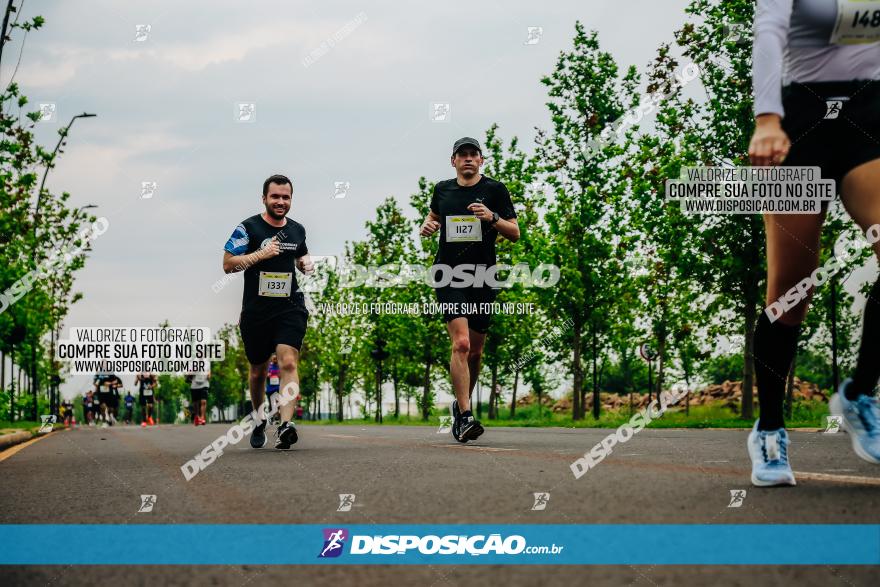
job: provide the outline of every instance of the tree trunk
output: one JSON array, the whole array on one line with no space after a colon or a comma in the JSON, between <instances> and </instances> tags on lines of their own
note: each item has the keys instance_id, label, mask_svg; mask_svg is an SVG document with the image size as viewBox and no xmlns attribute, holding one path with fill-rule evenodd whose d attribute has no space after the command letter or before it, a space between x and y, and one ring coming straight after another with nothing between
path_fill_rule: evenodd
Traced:
<instances>
[{"instance_id":1,"label":"tree trunk","mask_svg":"<svg viewBox=\"0 0 880 587\"><path fill-rule=\"evenodd\" d=\"M757 318L756 305L753 299L747 299L745 310L745 327L744 360L741 414L743 419L750 420L754 419L753 400L753 379L754 375L753 354L754 343L753 339Z\"/></svg>"},{"instance_id":2,"label":"tree trunk","mask_svg":"<svg viewBox=\"0 0 880 587\"><path fill-rule=\"evenodd\" d=\"M337 420L341 422L343 421L343 393L347 368L347 364L343 364L340 369L337 381L336 389L337 405Z\"/></svg>"},{"instance_id":3,"label":"tree trunk","mask_svg":"<svg viewBox=\"0 0 880 587\"><path fill-rule=\"evenodd\" d=\"M593 326L592 331L591 343L592 351L592 372L593 394L593 415L594 419L598 420L600 415L600 393L598 383L597 357L598 353L598 345L596 329Z\"/></svg>"},{"instance_id":4,"label":"tree trunk","mask_svg":"<svg viewBox=\"0 0 880 587\"><path fill-rule=\"evenodd\" d=\"M573 352L572 363L573 385L573 393L572 416L573 420L578 420L582 419L581 404L581 393L582 383L581 360L580 346L581 332L581 326L577 317L574 322L573 335Z\"/></svg>"},{"instance_id":5,"label":"tree trunk","mask_svg":"<svg viewBox=\"0 0 880 587\"><path fill-rule=\"evenodd\" d=\"M493 365L491 369L491 388L489 400L489 410L488 417L491 421L497 418L497 391L496 393L497 385L497 365Z\"/></svg>"},{"instance_id":6,"label":"tree trunk","mask_svg":"<svg viewBox=\"0 0 880 587\"><path fill-rule=\"evenodd\" d=\"M429 406L430 388L430 372L432 364L432 360L429 358L425 364L425 368L423 382L422 414L422 420L426 422L429 418L430 412Z\"/></svg>"},{"instance_id":7,"label":"tree trunk","mask_svg":"<svg viewBox=\"0 0 880 587\"><path fill-rule=\"evenodd\" d=\"M518 382L520 371L519 369L515 370L515 375L512 394L512 398L510 412L510 418L511 420L515 418L516 405L517 393Z\"/></svg>"},{"instance_id":8,"label":"tree trunk","mask_svg":"<svg viewBox=\"0 0 880 587\"><path fill-rule=\"evenodd\" d=\"M399 419L400 413L399 388L399 379L397 375L397 367L396 362L392 370L392 376L394 395L394 415L396 419Z\"/></svg>"},{"instance_id":9,"label":"tree trunk","mask_svg":"<svg viewBox=\"0 0 880 587\"><path fill-rule=\"evenodd\" d=\"M792 419L793 396L794 380L797 357L797 348L792 361L790 370L787 377L787 386L785 400L785 419Z\"/></svg>"}]
</instances>

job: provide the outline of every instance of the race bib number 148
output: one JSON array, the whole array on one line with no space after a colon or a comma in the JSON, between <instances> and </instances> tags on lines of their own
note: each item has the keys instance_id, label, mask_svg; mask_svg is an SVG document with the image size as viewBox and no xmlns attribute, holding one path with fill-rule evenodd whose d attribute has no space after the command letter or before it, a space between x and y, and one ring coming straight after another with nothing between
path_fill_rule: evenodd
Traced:
<instances>
[{"instance_id":1,"label":"race bib number 148","mask_svg":"<svg viewBox=\"0 0 880 587\"><path fill-rule=\"evenodd\" d=\"M838 0L838 8L837 21L831 36L830 43L835 44L856 44L871 43L880 41L880 0Z\"/></svg>"}]
</instances>

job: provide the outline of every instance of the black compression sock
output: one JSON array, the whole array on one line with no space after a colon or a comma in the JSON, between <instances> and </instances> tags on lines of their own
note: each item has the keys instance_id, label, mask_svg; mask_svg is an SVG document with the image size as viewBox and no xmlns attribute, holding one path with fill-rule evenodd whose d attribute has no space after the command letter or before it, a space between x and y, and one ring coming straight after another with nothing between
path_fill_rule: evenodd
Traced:
<instances>
[{"instance_id":1,"label":"black compression sock","mask_svg":"<svg viewBox=\"0 0 880 587\"><path fill-rule=\"evenodd\" d=\"M460 413L460 418L462 419L473 416L471 410L468 410Z\"/></svg>"},{"instance_id":2,"label":"black compression sock","mask_svg":"<svg viewBox=\"0 0 880 587\"><path fill-rule=\"evenodd\" d=\"M783 405L786 381L796 349L800 326L790 326L778 321L771 323L765 312L762 312L758 320L754 338L754 365L757 382L760 413L758 430L775 430L784 427Z\"/></svg>"},{"instance_id":3,"label":"black compression sock","mask_svg":"<svg viewBox=\"0 0 880 587\"><path fill-rule=\"evenodd\" d=\"M873 395L875 387L880 377L880 338L880 279L879 277L868 294L864 313L862 337L860 345L857 366L853 376L853 382L846 388L845 393L847 399L854 400L858 399L859 395Z\"/></svg>"}]
</instances>

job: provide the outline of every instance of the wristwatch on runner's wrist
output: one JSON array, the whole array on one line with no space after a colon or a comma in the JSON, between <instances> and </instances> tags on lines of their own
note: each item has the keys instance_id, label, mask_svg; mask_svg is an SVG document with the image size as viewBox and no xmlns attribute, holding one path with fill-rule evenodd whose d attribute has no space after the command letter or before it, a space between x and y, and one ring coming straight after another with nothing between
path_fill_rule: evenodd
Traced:
<instances>
[{"instance_id":1,"label":"wristwatch on runner's wrist","mask_svg":"<svg viewBox=\"0 0 880 587\"><path fill-rule=\"evenodd\" d=\"M490 225L495 225L499 220L500 219L498 214L497 212L493 212L492 221L491 219Z\"/></svg>"}]
</instances>

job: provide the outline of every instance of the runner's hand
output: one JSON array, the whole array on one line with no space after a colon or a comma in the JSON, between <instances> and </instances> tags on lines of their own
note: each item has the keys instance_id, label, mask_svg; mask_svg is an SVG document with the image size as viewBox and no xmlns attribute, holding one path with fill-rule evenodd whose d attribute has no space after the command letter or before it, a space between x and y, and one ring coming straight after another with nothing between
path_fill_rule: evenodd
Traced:
<instances>
[{"instance_id":1,"label":"runner's hand","mask_svg":"<svg viewBox=\"0 0 880 587\"><path fill-rule=\"evenodd\" d=\"M485 221L491 221L493 218L493 212L489 210L486 206L480 203L473 203L468 206L467 209L474 213L480 220Z\"/></svg>"},{"instance_id":2,"label":"runner's hand","mask_svg":"<svg viewBox=\"0 0 880 587\"><path fill-rule=\"evenodd\" d=\"M259 250L260 256L262 258L271 258L276 256L280 254L280 246L276 237L273 237L268 244L264 248Z\"/></svg>"},{"instance_id":3,"label":"runner's hand","mask_svg":"<svg viewBox=\"0 0 880 587\"><path fill-rule=\"evenodd\" d=\"M787 156L791 145L789 138L781 126L781 119L777 114L759 116L756 120L756 127L749 146L749 154L752 165L757 166L771 166L781 164Z\"/></svg>"},{"instance_id":4,"label":"runner's hand","mask_svg":"<svg viewBox=\"0 0 880 587\"><path fill-rule=\"evenodd\" d=\"M430 236L439 230L440 226L439 222L433 220L427 219L423 224L420 229L420 234L422 237L426 237Z\"/></svg>"},{"instance_id":5,"label":"runner's hand","mask_svg":"<svg viewBox=\"0 0 880 587\"><path fill-rule=\"evenodd\" d=\"M314 270L314 264L308 256L306 256L299 259L298 261L301 272L305 274L311 274Z\"/></svg>"}]
</instances>

